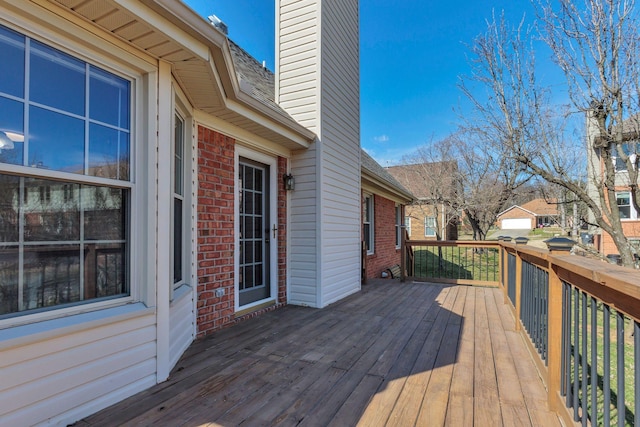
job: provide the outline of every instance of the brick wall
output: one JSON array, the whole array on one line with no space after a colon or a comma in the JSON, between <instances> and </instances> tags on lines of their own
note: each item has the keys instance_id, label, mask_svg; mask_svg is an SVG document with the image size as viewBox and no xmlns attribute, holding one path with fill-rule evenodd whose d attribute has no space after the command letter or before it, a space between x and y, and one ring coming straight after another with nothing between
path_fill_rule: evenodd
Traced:
<instances>
[{"instance_id":1,"label":"brick wall","mask_svg":"<svg viewBox=\"0 0 640 427\"><path fill-rule=\"evenodd\" d=\"M396 249L395 206L394 202L378 195L374 195L374 227L375 233L374 254L366 256L367 267L366 265L367 278L381 277L381 272L392 266L400 263L400 250Z\"/></svg>"},{"instance_id":2,"label":"brick wall","mask_svg":"<svg viewBox=\"0 0 640 427\"><path fill-rule=\"evenodd\" d=\"M202 127L198 127L198 176L199 186L197 190L198 197L197 220L197 254L198 296L196 317L198 336L204 335L234 321L234 316L234 153L235 143L234 139ZM215 289L224 289L224 297L215 297Z\"/></svg>"},{"instance_id":3,"label":"brick wall","mask_svg":"<svg viewBox=\"0 0 640 427\"><path fill-rule=\"evenodd\" d=\"M286 304L286 273L287 199L282 180L278 179L277 211L278 215L278 289L277 304L236 318L234 303L235 294L234 279L234 251L235 247L234 224L235 178L234 163L235 139L203 127L198 127L198 174L199 186L197 192L198 201L197 220L197 273L198 277L197 292L197 335L202 336L234 323L260 314ZM287 158L278 157L276 177L281 177L287 169ZM216 289L224 289L224 297L215 297Z\"/></svg>"}]
</instances>

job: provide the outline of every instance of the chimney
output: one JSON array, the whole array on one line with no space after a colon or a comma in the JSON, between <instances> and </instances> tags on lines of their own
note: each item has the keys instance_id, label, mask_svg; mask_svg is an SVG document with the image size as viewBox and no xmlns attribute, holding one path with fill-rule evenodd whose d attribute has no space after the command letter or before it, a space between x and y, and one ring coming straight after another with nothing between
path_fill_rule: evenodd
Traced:
<instances>
[{"instance_id":1,"label":"chimney","mask_svg":"<svg viewBox=\"0 0 640 427\"><path fill-rule=\"evenodd\" d=\"M360 290L360 235L361 225L359 79L359 31L358 0L276 0L276 100L292 117L317 135L316 141L307 151L294 153L291 159L291 170L296 179L296 190L291 192L290 257L290 303L322 307Z\"/></svg>"}]
</instances>

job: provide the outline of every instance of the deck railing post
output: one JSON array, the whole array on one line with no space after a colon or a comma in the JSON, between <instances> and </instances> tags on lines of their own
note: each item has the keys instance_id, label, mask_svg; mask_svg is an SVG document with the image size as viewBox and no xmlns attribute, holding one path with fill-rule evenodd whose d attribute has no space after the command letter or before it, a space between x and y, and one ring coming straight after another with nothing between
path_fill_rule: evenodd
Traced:
<instances>
[{"instance_id":1,"label":"deck railing post","mask_svg":"<svg viewBox=\"0 0 640 427\"><path fill-rule=\"evenodd\" d=\"M401 234L402 238L400 240L401 246L400 250L401 254L400 267L401 276L400 281L405 283L407 274L406 245L406 234L405 230L407 225L400 225L401 230Z\"/></svg>"},{"instance_id":2,"label":"deck railing post","mask_svg":"<svg viewBox=\"0 0 640 427\"><path fill-rule=\"evenodd\" d=\"M515 267L515 320L516 318L515 327L515 331L521 331L522 327L521 320L521 312L522 306L521 302L522 298L522 279L523 273L522 268L523 264L522 259L519 252L516 249L514 252L516 264Z\"/></svg>"},{"instance_id":3,"label":"deck railing post","mask_svg":"<svg viewBox=\"0 0 640 427\"><path fill-rule=\"evenodd\" d=\"M562 333L563 300L562 283L557 273L556 268L550 260L548 269L549 275L549 296L547 300L548 306L548 338L547 369L547 379L548 403L550 410L560 413L563 408L563 403L560 394L561 383L562 343L563 338Z\"/></svg>"}]
</instances>

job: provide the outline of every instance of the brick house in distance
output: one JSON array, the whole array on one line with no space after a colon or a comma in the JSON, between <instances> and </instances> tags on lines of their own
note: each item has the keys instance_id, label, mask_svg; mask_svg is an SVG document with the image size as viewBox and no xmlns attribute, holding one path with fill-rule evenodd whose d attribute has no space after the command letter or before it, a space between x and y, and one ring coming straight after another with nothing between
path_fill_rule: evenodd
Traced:
<instances>
[{"instance_id":1,"label":"brick house in distance","mask_svg":"<svg viewBox=\"0 0 640 427\"><path fill-rule=\"evenodd\" d=\"M456 162L434 162L386 167L386 169L399 183L410 191L415 197L414 202L406 207L404 220L407 232L411 240L458 240L458 225L460 221L460 213L451 207L451 201L455 200L458 185L455 181L455 171L457 167Z\"/></svg>"},{"instance_id":2,"label":"brick house in distance","mask_svg":"<svg viewBox=\"0 0 640 427\"><path fill-rule=\"evenodd\" d=\"M499 228L504 230L515 229L527 229L531 230L535 228L549 226L558 224L559 215L559 211L555 200L547 201L544 199L534 199L522 205L514 205L498 214L497 219Z\"/></svg>"}]
</instances>

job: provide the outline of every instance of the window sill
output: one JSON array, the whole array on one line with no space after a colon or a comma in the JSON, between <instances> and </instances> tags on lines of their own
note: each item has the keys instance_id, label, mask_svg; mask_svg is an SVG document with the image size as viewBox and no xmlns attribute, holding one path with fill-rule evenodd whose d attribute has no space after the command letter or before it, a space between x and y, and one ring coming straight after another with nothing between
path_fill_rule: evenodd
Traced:
<instances>
[{"instance_id":1,"label":"window sill","mask_svg":"<svg viewBox=\"0 0 640 427\"><path fill-rule=\"evenodd\" d=\"M154 314L156 308L147 308L143 303L132 303L114 307L33 323L8 328L0 331L0 351L6 350L13 347L22 346L46 340L113 323Z\"/></svg>"}]
</instances>

